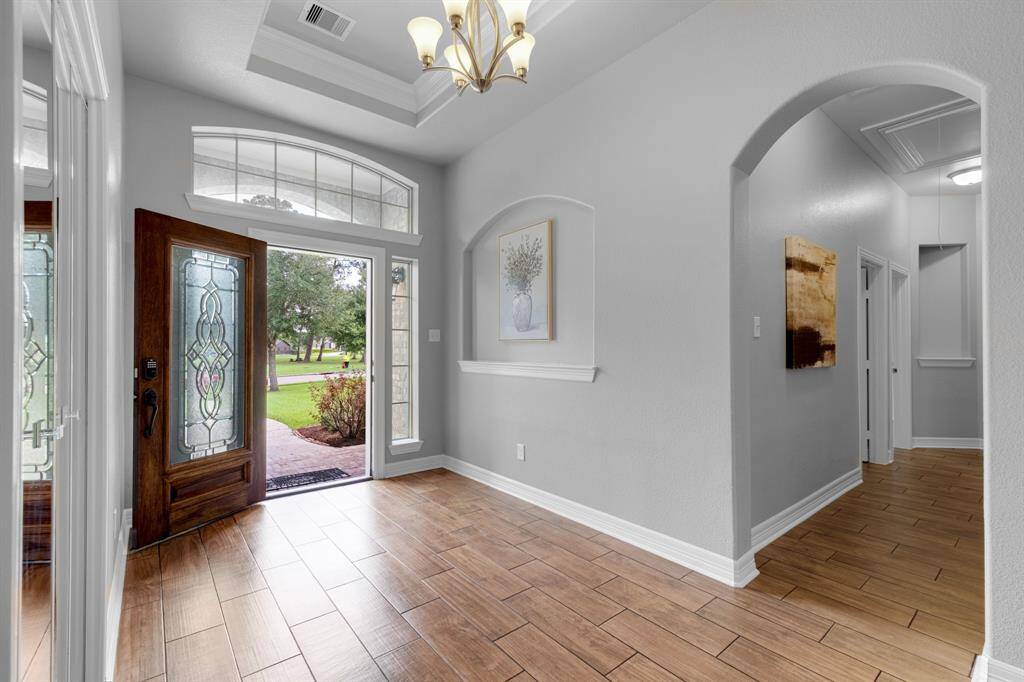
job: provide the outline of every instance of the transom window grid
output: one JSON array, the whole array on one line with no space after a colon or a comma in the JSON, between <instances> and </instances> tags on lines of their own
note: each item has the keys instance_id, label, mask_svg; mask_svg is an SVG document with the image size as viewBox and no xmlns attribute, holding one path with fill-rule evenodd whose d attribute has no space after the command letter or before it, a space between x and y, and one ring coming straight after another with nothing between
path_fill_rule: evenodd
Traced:
<instances>
[{"instance_id":1,"label":"transom window grid","mask_svg":"<svg viewBox=\"0 0 1024 682\"><path fill-rule=\"evenodd\" d=\"M280 211L295 213L407 233L412 231L412 188L386 175L352 160L311 147L261 138L237 135L193 135L193 192L198 195Z\"/></svg>"}]
</instances>

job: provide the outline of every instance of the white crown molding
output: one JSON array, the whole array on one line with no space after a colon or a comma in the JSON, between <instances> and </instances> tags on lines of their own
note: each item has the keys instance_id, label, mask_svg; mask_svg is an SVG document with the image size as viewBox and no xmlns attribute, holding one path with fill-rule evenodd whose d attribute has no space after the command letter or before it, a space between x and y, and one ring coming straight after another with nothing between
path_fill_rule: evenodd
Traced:
<instances>
[{"instance_id":1,"label":"white crown molding","mask_svg":"<svg viewBox=\"0 0 1024 682\"><path fill-rule=\"evenodd\" d=\"M479 361L458 360L462 372L467 373L482 374L568 381L592 383L595 378L598 367L591 365L574 365L555 363Z\"/></svg>"},{"instance_id":2,"label":"white crown molding","mask_svg":"<svg viewBox=\"0 0 1024 682\"><path fill-rule=\"evenodd\" d=\"M758 576L752 551L736 560L704 549L678 539L512 479L450 456L443 456L444 467L452 471L561 515L731 586L742 587Z\"/></svg>"},{"instance_id":3,"label":"white crown molding","mask_svg":"<svg viewBox=\"0 0 1024 682\"><path fill-rule=\"evenodd\" d=\"M123 597L129 541L132 525L133 511L130 507L122 511L121 525L118 536L114 559L114 570L109 594L107 598L106 609L106 615L104 663L104 680L110 680L114 679L120 620L122 611Z\"/></svg>"},{"instance_id":4,"label":"white crown molding","mask_svg":"<svg viewBox=\"0 0 1024 682\"><path fill-rule=\"evenodd\" d=\"M912 438L912 448L919 448L960 449L973 449L982 450L984 447L984 439L973 437L918 437L916 436Z\"/></svg>"},{"instance_id":5,"label":"white crown molding","mask_svg":"<svg viewBox=\"0 0 1024 682\"><path fill-rule=\"evenodd\" d=\"M751 543L753 552L759 550L770 543L832 502L862 483L862 467L858 467L845 474L794 504L753 527L751 531Z\"/></svg>"},{"instance_id":6,"label":"white crown molding","mask_svg":"<svg viewBox=\"0 0 1024 682\"><path fill-rule=\"evenodd\" d=\"M395 77L351 59L342 56L279 30L263 24L258 30L253 45L252 54L331 83L352 90L415 114L419 108L413 85Z\"/></svg>"},{"instance_id":7,"label":"white crown molding","mask_svg":"<svg viewBox=\"0 0 1024 682\"><path fill-rule=\"evenodd\" d=\"M1024 669L1013 665L996 660L985 654L981 654L976 657L971 676L971 682L1024 682Z\"/></svg>"},{"instance_id":8,"label":"white crown molding","mask_svg":"<svg viewBox=\"0 0 1024 682\"><path fill-rule=\"evenodd\" d=\"M917 357L918 366L925 367L972 367L975 363L977 358L971 357Z\"/></svg>"},{"instance_id":9,"label":"white crown molding","mask_svg":"<svg viewBox=\"0 0 1024 682\"><path fill-rule=\"evenodd\" d=\"M92 1L55 0L52 4L55 25L71 55L70 60L75 66L75 72L79 79L79 90L84 97L101 101L108 97L109 89L98 26Z\"/></svg>"},{"instance_id":10,"label":"white crown molding","mask_svg":"<svg viewBox=\"0 0 1024 682\"><path fill-rule=\"evenodd\" d=\"M387 242L415 246L419 246L422 241L422 235L405 233L340 221L278 211L187 193L185 197L188 207L194 211L227 216L288 227L298 227L328 233L335 236L353 237L380 242Z\"/></svg>"}]
</instances>

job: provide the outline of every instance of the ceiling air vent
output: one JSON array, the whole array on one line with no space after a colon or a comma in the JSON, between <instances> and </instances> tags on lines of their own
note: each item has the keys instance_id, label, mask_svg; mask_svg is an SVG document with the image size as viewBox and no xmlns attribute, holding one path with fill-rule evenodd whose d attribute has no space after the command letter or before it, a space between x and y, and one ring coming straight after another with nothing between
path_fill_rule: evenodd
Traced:
<instances>
[{"instance_id":1,"label":"ceiling air vent","mask_svg":"<svg viewBox=\"0 0 1024 682\"><path fill-rule=\"evenodd\" d=\"M354 25L355 21L351 18L333 10L317 2L311 2L305 5L299 19L301 23L328 34L340 40L345 40Z\"/></svg>"}]
</instances>

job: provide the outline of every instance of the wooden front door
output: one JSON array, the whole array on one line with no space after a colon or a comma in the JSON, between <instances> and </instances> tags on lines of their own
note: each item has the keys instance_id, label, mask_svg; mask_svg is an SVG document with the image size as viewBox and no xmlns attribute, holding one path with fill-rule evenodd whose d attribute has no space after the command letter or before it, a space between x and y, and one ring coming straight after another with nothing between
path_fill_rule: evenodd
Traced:
<instances>
[{"instance_id":1,"label":"wooden front door","mask_svg":"<svg viewBox=\"0 0 1024 682\"><path fill-rule=\"evenodd\" d=\"M133 520L137 548L233 512L265 497L266 243L137 208L135 215L135 501Z\"/></svg>"}]
</instances>

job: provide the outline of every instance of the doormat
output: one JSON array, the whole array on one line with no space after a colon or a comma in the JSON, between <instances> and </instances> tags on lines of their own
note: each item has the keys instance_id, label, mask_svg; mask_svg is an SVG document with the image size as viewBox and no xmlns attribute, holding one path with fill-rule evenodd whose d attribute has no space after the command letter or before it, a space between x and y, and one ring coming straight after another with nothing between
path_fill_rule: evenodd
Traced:
<instances>
[{"instance_id":1,"label":"doormat","mask_svg":"<svg viewBox=\"0 0 1024 682\"><path fill-rule=\"evenodd\" d=\"M349 473L337 468L327 469L273 477L267 480L267 491L273 491L328 482L350 477Z\"/></svg>"}]
</instances>

